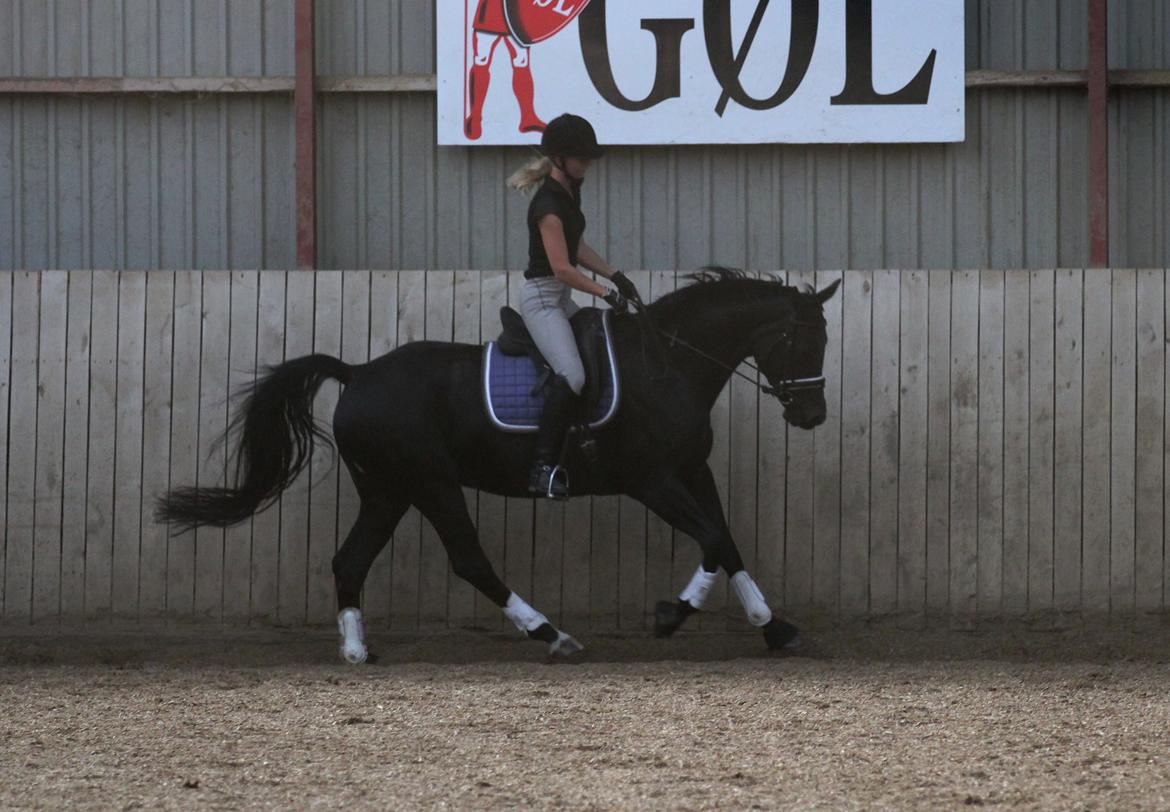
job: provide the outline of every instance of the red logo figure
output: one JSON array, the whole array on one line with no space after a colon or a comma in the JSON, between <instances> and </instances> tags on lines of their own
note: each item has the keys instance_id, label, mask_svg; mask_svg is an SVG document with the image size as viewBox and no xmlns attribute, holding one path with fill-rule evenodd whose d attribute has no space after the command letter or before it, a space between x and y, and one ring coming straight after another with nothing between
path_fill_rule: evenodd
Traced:
<instances>
[{"instance_id":1,"label":"red logo figure","mask_svg":"<svg viewBox=\"0 0 1170 812\"><path fill-rule=\"evenodd\" d=\"M502 40L512 59L512 88L520 108L519 131L523 133L543 132L547 124L537 115L534 106L534 85L530 64L530 46L553 36L571 22L590 0L477 0L476 10L471 20L473 39L473 61L469 70L466 94L469 108L465 122L465 136L472 141L482 136L482 113L490 82L490 69L495 49Z\"/></svg>"}]
</instances>

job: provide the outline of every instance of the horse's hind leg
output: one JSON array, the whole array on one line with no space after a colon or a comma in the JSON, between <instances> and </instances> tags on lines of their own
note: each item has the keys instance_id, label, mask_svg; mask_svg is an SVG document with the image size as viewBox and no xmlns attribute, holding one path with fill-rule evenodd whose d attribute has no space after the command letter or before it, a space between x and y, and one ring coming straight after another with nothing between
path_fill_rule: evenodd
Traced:
<instances>
[{"instance_id":1,"label":"horse's hind leg","mask_svg":"<svg viewBox=\"0 0 1170 812\"><path fill-rule=\"evenodd\" d=\"M555 628L545 616L534 609L505 585L498 576L482 549L477 532L468 512L462 490L457 482L443 483L425 483L411 498L439 535L449 557L453 572L466 581L502 609L506 617L530 638L548 643L552 653L566 656L581 650L582 646L570 636Z\"/></svg>"},{"instance_id":2,"label":"horse's hind leg","mask_svg":"<svg viewBox=\"0 0 1170 812\"><path fill-rule=\"evenodd\" d=\"M374 561L386 545L410 503L405 496L392 493L378 493L370 487L363 492L358 516L345 541L333 558L332 565L336 586L339 612L338 623L342 639L341 652L343 658L352 664L366 662L369 655L364 642L364 632L360 609L360 598L363 584Z\"/></svg>"}]
</instances>

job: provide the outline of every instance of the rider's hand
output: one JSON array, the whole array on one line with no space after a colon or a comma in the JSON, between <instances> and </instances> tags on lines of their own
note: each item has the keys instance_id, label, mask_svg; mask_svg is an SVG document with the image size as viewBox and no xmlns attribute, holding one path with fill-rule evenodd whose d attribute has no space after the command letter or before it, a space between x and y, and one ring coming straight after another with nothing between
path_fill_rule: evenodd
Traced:
<instances>
[{"instance_id":1,"label":"rider's hand","mask_svg":"<svg viewBox=\"0 0 1170 812\"><path fill-rule=\"evenodd\" d=\"M629 313L629 303L626 297L621 294L618 290L610 289L603 298L616 313Z\"/></svg>"},{"instance_id":2,"label":"rider's hand","mask_svg":"<svg viewBox=\"0 0 1170 812\"><path fill-rule=\"evenodd\" d=\"M641 298L637 289L633 282L621 271L616 271L609 279L616 285L617 289L624 298L631 302L640 302Z\"/></svg>"}]
</instances>

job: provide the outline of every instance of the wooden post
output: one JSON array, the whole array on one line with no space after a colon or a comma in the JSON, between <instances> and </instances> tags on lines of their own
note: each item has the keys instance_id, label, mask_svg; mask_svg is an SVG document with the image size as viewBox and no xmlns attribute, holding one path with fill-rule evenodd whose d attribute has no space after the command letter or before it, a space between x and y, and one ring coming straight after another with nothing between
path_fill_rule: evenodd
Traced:
<instances>
[{"instance_id":1,"label":"wooden post","mask_svg":"<svg viewBox=\"0 0 1170 812\"><path fill-rule=\"evenodd\" d=\"M295 169L296 173L297 269L306 270L315 269L317 262L316 235L316 143L315 121L316 115L314 0L296 0L295 37L295 88L294 93L296 148Z\"/></svg>"},{"instance_id":2,"label":"wooden post","mask_svg":"<svg viewBox=\"0 0 1170 812\"><path fill-rule=\"evenodd\" d=\"M1109 176L1108 113L1109 85L1108 60L1108 0L1089 0L1089 87L1088 110L1089 114L1090 212L1090 262L1092 267L1107 267L1110 261L1109 240Z\"/></svg>"}]
</instances>

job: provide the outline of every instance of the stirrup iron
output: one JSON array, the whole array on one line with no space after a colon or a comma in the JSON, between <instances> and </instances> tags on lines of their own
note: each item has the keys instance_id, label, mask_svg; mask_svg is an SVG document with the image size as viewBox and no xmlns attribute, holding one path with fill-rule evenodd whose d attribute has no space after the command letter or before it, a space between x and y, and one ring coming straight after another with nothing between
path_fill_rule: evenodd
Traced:
<instances>
[{"instance_id":1,"label":"stirrup iron","mask_svg":"<svg viewBox=\"0 0 1170 812\"><path fill-rule=\"evenodd\" d=\"M544 494L547 498L559 501L566 501L569 497L569 475L568 470L558 463L552 467L550 472L547 493ZM556 492L556 486L559 480L563 487L563 493Z\"/></svg>"}]
</instances>

